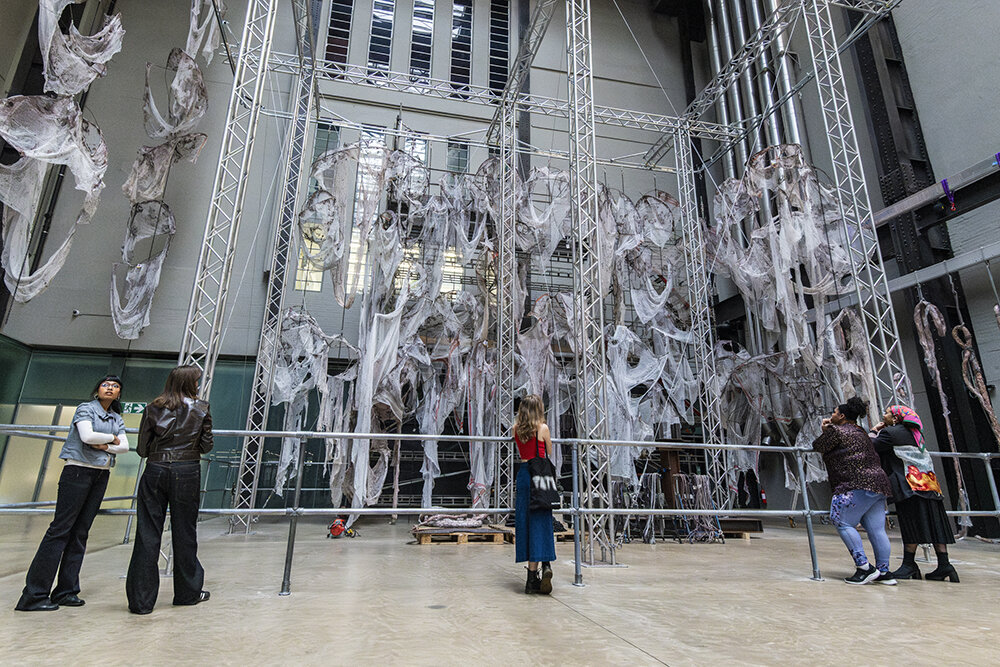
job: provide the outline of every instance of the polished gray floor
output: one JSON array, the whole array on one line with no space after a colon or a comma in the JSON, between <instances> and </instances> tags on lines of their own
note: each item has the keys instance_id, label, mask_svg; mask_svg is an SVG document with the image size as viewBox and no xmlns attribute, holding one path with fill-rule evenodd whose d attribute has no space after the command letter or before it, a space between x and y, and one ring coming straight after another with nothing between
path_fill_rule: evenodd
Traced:
<instances>
[{"instance_id":1,"label":"polished gray floor","mask_svg":"<svg viewBox=\"0 0 1000 667\"><path fill-rule=\"evenodd\" d=\"M279 597L287 532L285 522L259 524L253 536L227 536L223 520L209 520L200 526L201 554L213 599L196 607L171 607L170 580L164 578L159 605L151 616L138 617L126 613L123 579L131 548L121 545L125 522L119 517L98 517L82 576L85 607L30 614L13 612L25 571L47 519L4 516L0 524L0 658L1 664L214 664L591 665L624 664L996 665L1000 659L1000 547L966 539L951 552L962 583L912 581L895 586L848 586L839 579L853 572L853 565L832 527L820 525L818 543L824 582L812 582L805 530L776 523L750 541L730 540L726 544L628 543L618 553L626 567L584 569L585 587L572 587L572 543L559 543L552 597L524 596L522 566L514 565L511 545L413 544L406 516L394 527L381 518L362 521L357 539L326 540L324 522L300 523L290 596Z\"/></svg>"}]
</instances>

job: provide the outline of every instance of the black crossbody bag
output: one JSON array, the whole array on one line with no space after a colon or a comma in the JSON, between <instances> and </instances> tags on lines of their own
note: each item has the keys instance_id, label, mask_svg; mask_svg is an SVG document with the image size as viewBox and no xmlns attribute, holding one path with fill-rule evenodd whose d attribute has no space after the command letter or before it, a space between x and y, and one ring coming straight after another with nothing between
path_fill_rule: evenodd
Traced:
<instances>
[{"instance_id":1,"label":"black crossbody bag","mask_svg":"<svg viewBox=\"0 0 1000 667\"><path fill-rule=\"evenodd\" d=\"M529 511L538 511L542 510L551 511L560 507L560 499L556 483L556 473L554 465L551 460L545 457L543 451L536 450L536 456L528 461L530 478ZM541 445L536 433L536 446Z\"/></svg>"}]
</instances>

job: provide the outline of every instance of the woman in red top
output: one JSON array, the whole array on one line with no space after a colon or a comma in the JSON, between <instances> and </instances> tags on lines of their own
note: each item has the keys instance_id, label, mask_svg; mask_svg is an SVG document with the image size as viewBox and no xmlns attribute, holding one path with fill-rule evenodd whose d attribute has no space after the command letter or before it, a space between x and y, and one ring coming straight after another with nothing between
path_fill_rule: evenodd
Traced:
<instances>
[{"instance_id":1,"label":"woman in red top","mask_svg":"<svg viewBox=\"0 0 1000 667\"><path fill-rule=\"evenodd\" d=\"M520 457L516 481L515 522L515 540L516 562L528 562L528 568L525 593L550 594L552 589L552 572L550 563L556 559L555 552L552 514L551 510L529 510L529 497L531 480L527 461L537 456L551 456L552 446L549 428L545 422L544 406L541 398L536 395L528 395L521 399L513 435Z\"/></svg>"}]
</instances>

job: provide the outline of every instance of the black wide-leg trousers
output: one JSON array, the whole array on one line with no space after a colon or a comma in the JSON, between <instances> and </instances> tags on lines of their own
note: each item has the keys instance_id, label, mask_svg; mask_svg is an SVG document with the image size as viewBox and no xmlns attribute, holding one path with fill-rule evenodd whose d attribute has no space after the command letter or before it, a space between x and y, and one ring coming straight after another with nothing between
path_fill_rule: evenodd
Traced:
<instances>
[{"instance_id":1,"label":"black wide-leg trousers","mask_svg":"<svg viewBox=\"0 0 1000 667\"><path fill-rule=\"evenodd\" d=\"M56 506L53 519L44 535L26 575L26 582L19 605L29 605L40 602L50 597L54 600L80 593L79 575L85 553L89 531L103 499L109 478L109 471L74 465L65 465L59 479ZM58 580L54 589L51 588L58 572Z\"/></svg>"},{"instance_id":2,"label":"black wide-leg trousers","mask_svg":"<svg viewBox=\"0 0 1000 667\"><path fill-rule=\"evenodd\" d=\"M193 604L197 602L204 583L204 571L197 557L197 524L200 490L200 461L183 461L179 462L149 462L141 478L137 495L137 525L134 546L127 574L126 587L129 609L141 614L151 611L156 603L160 581L158 565L163 527L168 506L170 511L173 552L173 580L174 592L173 605Z\"/></svg>"}]
</instances>

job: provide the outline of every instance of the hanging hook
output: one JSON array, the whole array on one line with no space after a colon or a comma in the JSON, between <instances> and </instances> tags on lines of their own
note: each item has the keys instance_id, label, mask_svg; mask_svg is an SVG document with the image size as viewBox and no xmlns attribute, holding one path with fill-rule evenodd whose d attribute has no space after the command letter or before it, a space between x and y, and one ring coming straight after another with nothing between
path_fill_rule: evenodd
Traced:
<instances>
[{"instance_id":1,"label":"hanging hook","mask_svg":"<svg viewBox=\"0 0 1000 667\"><path fill-rule=\"evenodd\" d=\"M917 291L919 299L922 302L926 300L923 293L922 284L921 282L917 282Z\"/></svg>"}]
</instances>

